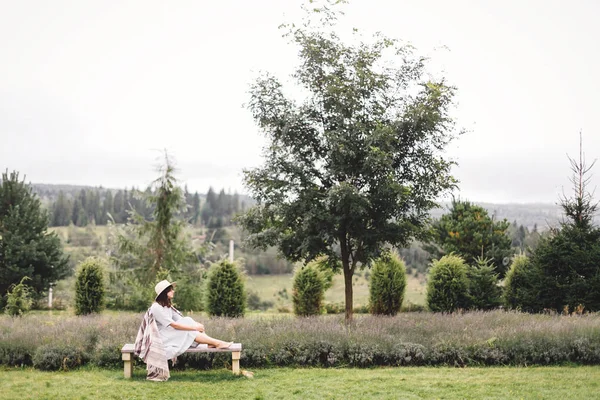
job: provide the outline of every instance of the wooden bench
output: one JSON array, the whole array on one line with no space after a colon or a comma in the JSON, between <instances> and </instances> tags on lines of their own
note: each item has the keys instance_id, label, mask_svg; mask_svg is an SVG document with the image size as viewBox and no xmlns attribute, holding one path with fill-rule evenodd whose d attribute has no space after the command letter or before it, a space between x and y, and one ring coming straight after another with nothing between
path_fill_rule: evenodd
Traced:
<instances>
[{"instance_id":1,"label":"wooden bench","mask_svg":"<svg viewBox=\"0 0 600 400\"><path fill-rule=\"evenodd\" d=\"M228 349L222 349L210 348L201 345L195 348L189 348L186 352L196 353L205 352L211 353L212 352L216 353L231 352L232 354L232 372L237 375L240 374L239 364L242 348L242 343L233 343ZM125 344L121 350L122 354L122 359L124 362L124 378L131 378L133 370L133 360L134 344Z\"/></svg>"}]
</instances>

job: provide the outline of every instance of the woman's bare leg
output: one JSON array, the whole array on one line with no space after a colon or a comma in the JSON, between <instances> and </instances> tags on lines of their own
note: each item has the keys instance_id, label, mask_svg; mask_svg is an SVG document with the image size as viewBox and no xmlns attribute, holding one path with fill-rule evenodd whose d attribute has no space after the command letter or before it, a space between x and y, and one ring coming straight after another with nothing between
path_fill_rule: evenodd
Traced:
<instances>
[{"instance_id":1,"label":"woman's bare leg","mask_svg":"<svg viewBox=\"0 0 600 400\"><path fill-rule=\"evenodd\" d=\"M208 344L209 346L213 346L220 349L228 348L234 342L226 342L216 339L213 338L209 336L205 333L203 332L199 332L196 337L195 341L200 344Z\"/></svg>"}]
</instances>

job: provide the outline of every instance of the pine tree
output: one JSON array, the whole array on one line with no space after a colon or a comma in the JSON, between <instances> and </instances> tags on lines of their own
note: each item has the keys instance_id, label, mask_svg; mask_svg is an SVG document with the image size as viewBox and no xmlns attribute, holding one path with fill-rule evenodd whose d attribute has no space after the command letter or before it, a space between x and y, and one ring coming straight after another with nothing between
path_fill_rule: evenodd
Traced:
<instances>
[{"instance_id":1,"label":"pine tree","mask_svg":"<svg viewBox=\"0 0 600 400\"><path fill-rule=\"evenodd\" d=\"M151 298L152 285L160 274L170 274L173 279L178 280L182 275L182 269L190 265L196 266L197 258L191 248L189 239L184 232L185 221L181 218L183 211L183 198L182 191L174 175L174 166L166 153L165 162L160 169L160 177L154 181L152 186L153 190L144 192L140 202L149 203L148 210L152 210L152 218L148 219L136 209L131 210L131 215L126 226L120 227L117 236L117 250L113 259L120 269L111 276L113 281L125 281L126 287L122 289L127 291L126 296L132 296L137 299L133 308L140 309L144 307Z\"/></svg>"},{"instance_id":2,"label":"pine tree","mask_svg":"<svg viewBox=\"0 0 600 400\"><path fill-rule=\"evenodd\" d=\"M19 283L23 277L28 276L32 280L27 284L32 287L35 295L39 296L42 292L48 288L49 284L65 277L69 274L68 259L63 253L60 241L56 233L48 233L49 214L42 207L40 201L32 191L31 186L20 180L17 172L12 172L9 176L8 171L2 174L2 181L0 185L0 298L3 298L10 286Z\"/></svg>"},{"instance_id":3,"label":"pine tree","mask_svg":"<svg viewBox=\"0 0 600 400\"><path fill-rule=\"evenodd\" d=\"M81 189L79 195L79 197L82 208L86 209L87 205L87 194L85 189Z\"/></svg>"},{"instance_id":4,"label":"pine tree","mask_svg":"<svg viewBox=\"0 0 600 400\"><path fill-rule=\"evenodd\" d=\"M468 266L467 275L469 282L468 288L470 304L470 308L480 310L489 310L494 309L500 306L502 301L502 291L498 284L498 274L495 272L490 260L478 258L475 265Z\"/></svg>"},{"instance_id":5,"label":"pine tree","mask_svg":"<svg viewBox=\"0 0 600 400\"><path fill-rule=\"evenodd\" d=\"M406 277L406 268L404 262L395 254L387 254L374 261L371 270L369 288L370 298L369 296L370 309L373 314L389 315L394 316L400 311L404 297L407 282Z\"/></svg>"},{"instance_id":6,"label":"pine tree","mask_svg":"<svg viewBox=\"0 0 600 400\"><path fill-rule=\"evenodd\" d=\"M127 220L129 216L129 211L131 208L131 206L129 202L129 194L126 188L122 193L123 193L123 207L121 208L120 217L120 221L123 222L127 221Z\"/></svg>"},{"instance_id":7,"label":"pine tree","mask_svg":"<svg viewBox=\"0 0 600 400\"><path fill-rule=\"evenodd\" d=\"M540 301L540 281L542 277L539 268L532 264L529 258L524 255L519 255L514 257L505 279L504 283L503 302L507 309L514 309L526 312L538 312L542 310L543 306Z\"/></svg>"},{"instance_id":8,"label":"pine tree","mask_svg":"<svg viewBox=\"0 0 600 400\"><path fill-rule=\"evenodd\" d=\"M518 229L518 233L517 238L518 236L519 247L522 249L520 250L525 250L525 239L528 233L526 228L522 225L520 225Z\"/></svg>"},{"instance_id":9,"label":"pine tree","mask_svg":"<svg viewBox=\"0 0 600 400\"><path fill-rule=\"evenodd\" d=\"M192 215L190 221L192 224L197 225L200 214L200 198L198 192L195 192L192 202Z\"/></svg>"},{"instance_id":10,"label":"pine tree","mask_svg":"<svg viewBox=\"0 0 600 400\"><path fill-rule=\"evenodd\" d=\"M470 305L470 301L468 291L469 281L467 275L467 266L464 260L460 257L453 254L442 256L439 260L434 260L429 273L426 298L429 309L434 312L452 312L461 309L468 309Z\"/></svg>"},{"instance_id":11,"label":"pine tree","mask_svg":"<svg viewBox=\"0 0 600 400\"><path fill-rule=\"evenodd\" d=\"M506 220L496 221L488 215L487 209L469 202L453 199L449 212L441 217L438 222L434 224L434 240L444 251L436 256L453 253L460 255L469 265L475 265L478 257L489 259L497 272L502 278L505 273L506 267L502 260L512 255L511 238L506 234L509 224Z\"/></svg>"},{"instance_id":12,"label":"pine tree","mask_svg":"<svg viewBox=\"0 0 600 400\"><path fill-rule=\"evenodd\" d=\"M222 218L223 217L227 215L228 215L229 202L228 201L227 195L225 193L224 189L221 189L217 198L217 216Z\"/></svg>"},{"instance_id":13,"label":"pine tree","mask_svg":"<svg viewBox=\"0 0 600 400\"><path fill-rule=\"evenodd\" d=\"M73 206L71 216L71 221L74 225L79 226L81 226L79 221L80 213L82 209L81 202L79 198L76 198L73 204Z\"/></svg>"},{"instance_id":14,"label":"pine tree","mask_svg":"<svg viewBox=\"0 0 600 400\"><path fill-rule=\"evenodd\" d=\"M115 196L114 195L113 206L113 211L112 216L114 220L114 222L119 223L121 223L125 221L121 218L121 214L124 212L125 208L125 204L122 190L118 190Z\"/></svg>"},{"instance_id":15,"label":"pine tree","mask_svg":"<svg viewBox=\"0 0 600 400\"><path fill-rule=\"evenodd\" d=\"M297 269L294 275L292 291L292 297L295 315L300 316L308 316L320 314L323 308L324 292L333 285L333 273L328 264L330 260L326 257L322 257L308 263L308 264Z\"/></svg>"},{"instance_id":16,"label":"pine tree","mask_svg":"<svg viewBox=\"0 0 600 400\"><path fill-rule=\"evenodd\" d=\"M100 204L100 195L98 189L90 189L88 192L88 199L86 211L89 217L90 221L96 224L101 224L101 212L102 212Z\"/></svg>"},{"instance_id":17,"label":"pine tree","mask_svg":"<svg viewBox=\"0 0 600 400\"><path fill-rule=\"evenodd\" d=\"M584 159L581 138L579 160L570 159L573 174L572 181L574 192L573 198L563 197L561 203L566 218L554 235L542 241L532 257L532 261L541 272L541 278L539 282L539 299L543 307L560 311L565 307L573 309L581 305L591 311L600 311L600 229L594 226L593 221L598 207L587 187L589 180L589 173L595 162L588 167Z\"/></svg>"},{"instance_id":18,"label":"pine tree","mask_svg":"<svg viewBox=\"0 0 600 400\"><path fill-rule=\"evenodd\" d=\"M217 197L212 187L209 187L209 189L206 196L206 201L209 206L214 210L218 209L217 208Z\"/></svg>"},{"instance_id":19,"label":"pine tree","mask_svg":"<svg viewBox=\"0 0 600 400\"><path fill-rule=\"evenodd\" d=\"M77 218L78 224L78 226L83 227L87 226L90 223L88 215L83 207L79 209L79 214Z\"/></svg>"},{"instance_id":20,"label":"pine tree","mask_svg":"<svg viewBox=\"0 0 600 400\"><path fill-rule=\"evenodd\" d=\"M68 226L70 222L71 212L71 208L69 203L63 191L61 190L58 197L56 202L54 203L52 215L52 226Z\"/></svg>"},{"instance_id":21,"label":"pine tree","mask_svg":"<svg viewBox=\"0 0 600 400\"><path fill-rule=\"evenodd\" d=\"M214 212L208 202L205 202L202 208L201 215L201 220L204 225L209 228L212 228L212 224L213 216Z\"/></svg>"},{"instance_id":22,"label":"pine tree","mask_svg":"<svg viewBox=\"0 0 600 400\"><path fill-rule=\"evenodd\" d=\"M246 309L246 294L243 279L237 265L226 260L222 260L212 266L208 276L207 289L206 308L210 316L237 317L243 317Z\"/></svg>"},{"instance_id":23,"label":"pine tree","mask_svg":"<svg viewBox=\"0 0 600 400\"><path fill-rule=\"evenodd\" d=\"M103 198L102 203L101 209L98 220L98 225L106 225L108 218L108 214L112 215L113 211L113 199L111 191L107 191Z\"/></svg>"},{"instance_id":24,"label":"pine tree","mask_svg":"<svg viewBox=\"0 0 600 400\"><path fill-rule=\"evenodd\" d=\"M232 200L232 210L234 214L237 214L240 210L240 202L238 192L234 193Z\"/></svg>"},{"instance_id":25,"label":"pine tree","mask_svg":"<svg viewBox=\"0 0 600 400\"><path fill-rule=\"evenodd\" d=\"M78 268L75 286L75 315L85 315L100 312L104 306L105 291L103 262L99 259L91 257L81 263Z\"/></svg>"}]
</instances>

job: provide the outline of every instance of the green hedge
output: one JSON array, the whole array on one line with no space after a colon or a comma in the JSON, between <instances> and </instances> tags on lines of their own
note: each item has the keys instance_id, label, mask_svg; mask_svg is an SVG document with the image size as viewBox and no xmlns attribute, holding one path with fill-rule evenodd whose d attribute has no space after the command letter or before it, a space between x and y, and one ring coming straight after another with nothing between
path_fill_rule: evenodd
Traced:
<instances>
[{"instance_id":1,"label":"green hedge","mask_svg":"<svg viewBox=\"0 0 600 400\"><path fill-rule=\"evenodd\" d=\"M193 317L205 324L208 335L243 343L242 368L287 366L296 367L312 366L333 367L407 366L436 365L465 366L494 365L546 365L566 363L589 364L600 364L600 313L579 316L539 315L495 310L491 312L477 312L446 314L420 313L403 313L393 317L357 315L351 325L346 326L342 314L303 318L279 317L238 319ZM7 366L32 366L46 370L69 370L85 364L108 368L122 368L120 349L124 343L133 343L143 314L122 312L79 317L63 314L58 315L34 314L19 318L0 317L0 363ZM180 356L174 368L224 368L230 366L230 354L189 354ZM144 368L143 363L137 362L138 368Z\"/></svg>"},{"instance_id":2,"label":"green hedge","mask_svg":"<svg viewBox=\"0 0 600 400\"><path fill-rule=\"evenodd\" d=\"M52 344L38 347L33 356L33 366L38 369L49 371L55 371L59 370L66 371L76 368L85 364L89 361L88 355L79 348L65 344Z\"/></svg>"}]
</instances>

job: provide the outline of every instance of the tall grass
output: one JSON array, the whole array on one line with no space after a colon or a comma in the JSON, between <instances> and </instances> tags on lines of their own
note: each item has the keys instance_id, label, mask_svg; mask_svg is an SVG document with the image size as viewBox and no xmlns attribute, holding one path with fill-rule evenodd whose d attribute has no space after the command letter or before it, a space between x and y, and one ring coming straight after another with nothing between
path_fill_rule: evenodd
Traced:
<instances>
[{"instance_id":1,"label":"tall grass","mask_svg":"<svg viewBox=\"0 0 600 400\"><path fill-rule=\"evenodd\" d=\"M516 312L493 311L458 314L404 313L394 317L357 316L352 324L346 325L342 316L335 315L310 318L286 318L202 319L210 336L243 343L242 366L349 366L364 367L382 365L543 365L570 362L584 364L600 364L600 313L575 316L521 314ZM121 345L134 341L143 314L110 312L100 315L77 317L65 313L54 315L38 313L21 318L0 317L0 363L8 365L33 365L36 352L47 351L48 347L64 347L66 343L85 355L82 362L103 366L119 366ZM182 365L204 368L227 365L230 358L205 354L195 355L182 355Z\"/></svg>"}]
</instances>

